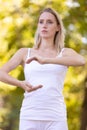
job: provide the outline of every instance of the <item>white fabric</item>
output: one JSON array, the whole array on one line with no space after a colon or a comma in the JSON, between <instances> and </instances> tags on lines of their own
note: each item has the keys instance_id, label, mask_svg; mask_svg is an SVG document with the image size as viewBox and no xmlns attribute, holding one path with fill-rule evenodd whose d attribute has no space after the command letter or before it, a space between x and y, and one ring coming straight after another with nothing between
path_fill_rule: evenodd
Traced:
<instances>
[{"instance_id":1,"label":"white fabric","mask_svg":"<svg viewBox=\"0 0 87 130\"><path fill-rule=\"evenodd\" d=\"M65 121L58 122L48 121L36 121L24 120L20 120L19 130L68 130L67 126L67 122Z\"/></svg>"},{"instance_id":2,"label":"white fabric","mask_svg":"<svg viewBox=\"0 0 87 130\"><path fill-rule=\"evenodd\" d=\"M41 64L36 61L33 61L29 64L25 64L24 72L25 76L25 80L27 81L34 86L37 85L42 84L43 86L43 87L35 91L31 92L25 92L24 94L24 98L21 109L20 114L20 119L33 120L39 120L56 121L65 121L66 119L66 107L64 102L64 98L62 93L64 82L65 74L66 76L67 67L62 65L52 64ZM29 58L30 49L29 48L27 58ZM62 56L62 50L61 53L57 56L60 57Z\"/></svg>"}]
</instances>

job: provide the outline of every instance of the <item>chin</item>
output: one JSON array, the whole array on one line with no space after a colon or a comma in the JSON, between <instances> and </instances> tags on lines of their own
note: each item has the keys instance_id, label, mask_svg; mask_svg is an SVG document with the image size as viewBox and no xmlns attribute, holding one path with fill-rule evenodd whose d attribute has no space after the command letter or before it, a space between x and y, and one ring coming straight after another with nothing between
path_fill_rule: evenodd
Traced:
<instances>
[{"instance_id":1,"label":"chin","mask_svg":"<svg viewBox=\"0 0 87 130\"><path fill-rule=\"evenodd\" d=\"M46 39L51 38L50 36L46 35L41 35L41 38L48 38Z\"/></svg>"}]
</instances>

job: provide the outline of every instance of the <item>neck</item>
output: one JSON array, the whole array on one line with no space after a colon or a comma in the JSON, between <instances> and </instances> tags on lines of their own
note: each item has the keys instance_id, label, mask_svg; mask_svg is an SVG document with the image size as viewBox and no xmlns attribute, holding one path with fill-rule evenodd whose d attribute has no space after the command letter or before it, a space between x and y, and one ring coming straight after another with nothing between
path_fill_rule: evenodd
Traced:
<instances>
[{"instance_id":1,"label":"neck","mask_svg":"<svg viewBox=\"0 0 87 130\"><path fill-rule=\"evenodd\" d=\"M49 50L47 49L51 50L55 49L54 42L52 39L42 39L40 46L40 49L44 49Z\"/></svg>"}]
</instances>

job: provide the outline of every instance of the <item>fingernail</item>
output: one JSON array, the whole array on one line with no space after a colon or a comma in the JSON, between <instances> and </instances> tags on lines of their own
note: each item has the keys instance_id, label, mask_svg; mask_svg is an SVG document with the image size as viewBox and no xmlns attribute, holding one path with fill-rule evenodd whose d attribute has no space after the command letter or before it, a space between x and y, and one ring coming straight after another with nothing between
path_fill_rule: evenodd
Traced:
<instances>
[{"instance_id":1,"label":"fingernail","mask_svg":"<svg viewBox=\"0 0 87 130\"><path fill-rule=\"evenodd\" d=\"M42 87L43 87L43 85L39 86Z\"/></svg>"}]
</instances>

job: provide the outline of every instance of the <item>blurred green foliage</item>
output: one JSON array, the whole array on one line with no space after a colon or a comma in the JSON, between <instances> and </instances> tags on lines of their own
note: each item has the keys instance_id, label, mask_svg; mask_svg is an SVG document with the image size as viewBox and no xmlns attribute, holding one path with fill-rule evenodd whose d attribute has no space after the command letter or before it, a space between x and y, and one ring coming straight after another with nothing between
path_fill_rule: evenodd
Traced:
<instances>
[{"instance_id":1,"label":"blurred green foliage","mask_svg":"<svg viewBox=\"0 0 87 130\"><path fill-rule=\"evenodd\" d=\"M87 57L87 1L85 0L61 0L49 0L50 1L44 0L13 0L1 0L0 3L0 66L1 66L11 58L11 57L19 48L24 47L32 47L34 43L34 36L37 25L39 13L44 7L51 7L53 8L60 13L60 15L63 20L66 31L66 35L65 44L66 47L70 47L74 49L78 52L82 54L86 59ZM87 65L83 67L74 68L76 67L70 67L66 77L65 82L64 91L65 101L67 105L68 118L69 130L79 130L80 122L80 118L81 106L84 96L84 82L87 75L86 73L87 67ZM19 87L13 86L8 85L0 82L0 130L18 130L19 116L21 104L23 97L23 91ZM18 68L11 72L12 76L21 80L25 79L24 78L23 69L19 66Z\"/></svg>"}]
</instances>

